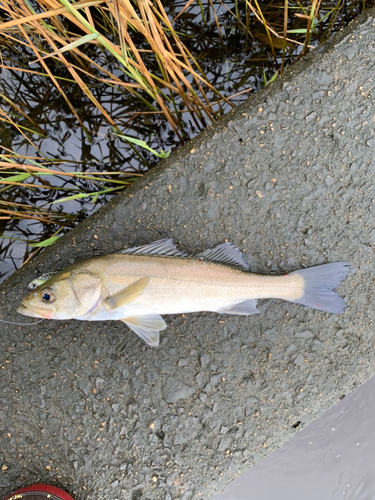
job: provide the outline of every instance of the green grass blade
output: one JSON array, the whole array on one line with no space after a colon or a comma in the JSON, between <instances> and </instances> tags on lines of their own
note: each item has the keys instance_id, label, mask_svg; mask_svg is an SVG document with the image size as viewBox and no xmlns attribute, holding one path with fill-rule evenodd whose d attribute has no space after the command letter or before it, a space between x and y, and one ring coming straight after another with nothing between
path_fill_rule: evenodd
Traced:
<instances>
[{"instance_id":1,"label":"green grass blade","mask_svg":"<svg viewBox=\"0 0 375 500\"><path fill-rule=\"evenodd\" d=\"M288 30L287 33L305 34L307 33L307 29L305 28L303 29L296 29Z\"/></svg>"},{"instance_id":2,"label":"green grass blade","mask_svg":"<svg viewBox=\"0 0 375 500\"><path fill-rule=\"evenodd\" d=\"M81 193L63 198L59 199L48 204L51 204L60 203L73 200L80 199L92 196L97 196L101 194L112 192L118 190L124 189L124 187L120 186L122 187L110 188L101 191L88 193Z\"/></svg>"},{"instance_id":3,"label":"green grass blade","mask_svg":"<svg viewBox=\"0 0 375 500\"><path fill-rule=\"evenodd\" d=\"M58 50L54 52L50 53L45 57L44 58L52 56L61 53L71 50L81 45L89 42L98 38L99 35L96 33L92 33L84 36L72 42Z\"/></svg>"},{"instance_id":4,"label":"green grass blade","mask_svg":"<svg viewBox=\"0 0 375 500\"><path fill-rule=\"evenodd\" d=\"M155 155L160 158L167 158L170 154L170 150L166 152L165 152L161 149L159 153L150 147L149 147L145 141L141 140L128 136L115 133L112 130L112 134L125 140L141 147L149 151Z\"/></svg>"},{"instance_id":5,"label":"green grass blade","mask_svg":"<svg viewBox=\"0 0 375 500\"><path fill-rule=\"evenodd\" d=\"M43 247L47 247L53 244L56 240L60 238L60 236L53 236L43 241L36 243L29 243L30 246L33 247L39 248Z\"/></svg>"},{"instance_id":6,"label":"green grass blade","mask_svg":"<svg viewBox=\"0 0 375 500\"><path fill-rule=\"evenodd\" d=\"M1 181L12 182L20 182L30 177L31 175L28 173L22 173L16 175L5 177L0 177L0 184L1 182Z\"/></svg>"}]
</instances>

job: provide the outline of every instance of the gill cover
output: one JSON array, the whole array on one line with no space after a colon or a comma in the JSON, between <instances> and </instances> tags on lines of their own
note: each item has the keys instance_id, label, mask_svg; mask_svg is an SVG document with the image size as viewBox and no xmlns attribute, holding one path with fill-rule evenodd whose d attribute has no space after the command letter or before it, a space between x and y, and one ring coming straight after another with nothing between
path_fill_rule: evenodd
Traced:
<instances>
[{"instance_id":1,"label":"gill cover","mask_svg":"<svg viewBox=\"0 0 375 500\"><path fill-rule=\"evenodd\" d=\"M70 271L64 271L52 277L33 291L30 292L22 301L22 305L18 310L19 313L34 317L41 317L49 319L70 319L80 317L91 313L99 305L101 293L101 279L96 276L89 273L74 273Z\"/></svg>"},{"instance_id":2,"label":"gill cover","mask_svg":"<svg viewBox=\"0 0 375 500\"><path fill-rule=\"evenodd\" d=\"M99 304L101 294L102 286L101 288L102 280L94 275L88 274L74 274L68 278L71 284L73 290L77 299L80 303L84 310L86 314L93 312Z\"/></svg>"}]
</instances>

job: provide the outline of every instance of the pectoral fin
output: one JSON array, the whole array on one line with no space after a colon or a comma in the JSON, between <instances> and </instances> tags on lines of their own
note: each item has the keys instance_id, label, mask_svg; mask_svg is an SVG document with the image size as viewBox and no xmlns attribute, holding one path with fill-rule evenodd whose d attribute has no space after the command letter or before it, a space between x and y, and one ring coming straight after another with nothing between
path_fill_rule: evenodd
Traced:
<instances>
[{"instance_id":1,"label":"pectoral fin","mask_svg":"<svg viewBox=\"0 0 375 500\"><path fill-rule=\"evenodd\" d=\"M157 347L159 344L159 331L164 330L167 326L165 322L162 317L156 314L150 314L152 315L136 316L125 318L121 320L132 330L149 345L152 347Z\"/></svg>"},{"instance_id":2,"label":"pectoral fin","mask_svg":"<svg viewBox=\"0 0 375 500\"><path fill-rule=\"evenodd\" d=\"M140 279L125 289L110 297L106 299L106 303L110 310L116 309L136 300L144 290L148 283L149 279L148 276Z\"/></svg>"}]
</instances>

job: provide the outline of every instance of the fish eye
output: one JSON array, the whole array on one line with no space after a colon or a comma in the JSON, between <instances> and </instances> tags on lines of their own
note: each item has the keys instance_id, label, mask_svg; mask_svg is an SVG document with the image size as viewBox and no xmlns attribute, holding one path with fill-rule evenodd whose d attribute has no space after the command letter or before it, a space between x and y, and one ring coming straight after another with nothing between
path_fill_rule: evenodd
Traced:
<instances>
[{"instance_id":1,"label":"fish eye","mask_svg":"<svg viewBox=\"0 0 375 500\"><path fill-rule=\"evenodd\" d=\"M50 288L44 288L40 293L40 297L43 302L51 303L54 302L55 298L56 298L55 295L54 291Z\"/></svg>"}]
</instances>

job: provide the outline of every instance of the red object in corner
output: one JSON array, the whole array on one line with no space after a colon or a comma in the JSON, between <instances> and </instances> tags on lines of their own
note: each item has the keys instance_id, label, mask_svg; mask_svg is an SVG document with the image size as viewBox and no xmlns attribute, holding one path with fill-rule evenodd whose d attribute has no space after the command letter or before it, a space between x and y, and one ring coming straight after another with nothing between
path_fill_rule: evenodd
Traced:
<instances>
[{"instance_id":1,"label":"red object in corner","mask_svg":"<svg viewBox=\"0 0 375 500\"><path fill-rule=\"evenodd\" d=\"M28 492L29 493L36 493L34 494L43 493L51 494L61 500L75 500L68 493L54 486L45 484L33 484L33 485L20 489L2 500L8 500L17 495Z\"/></svg>"}]
</instances>

